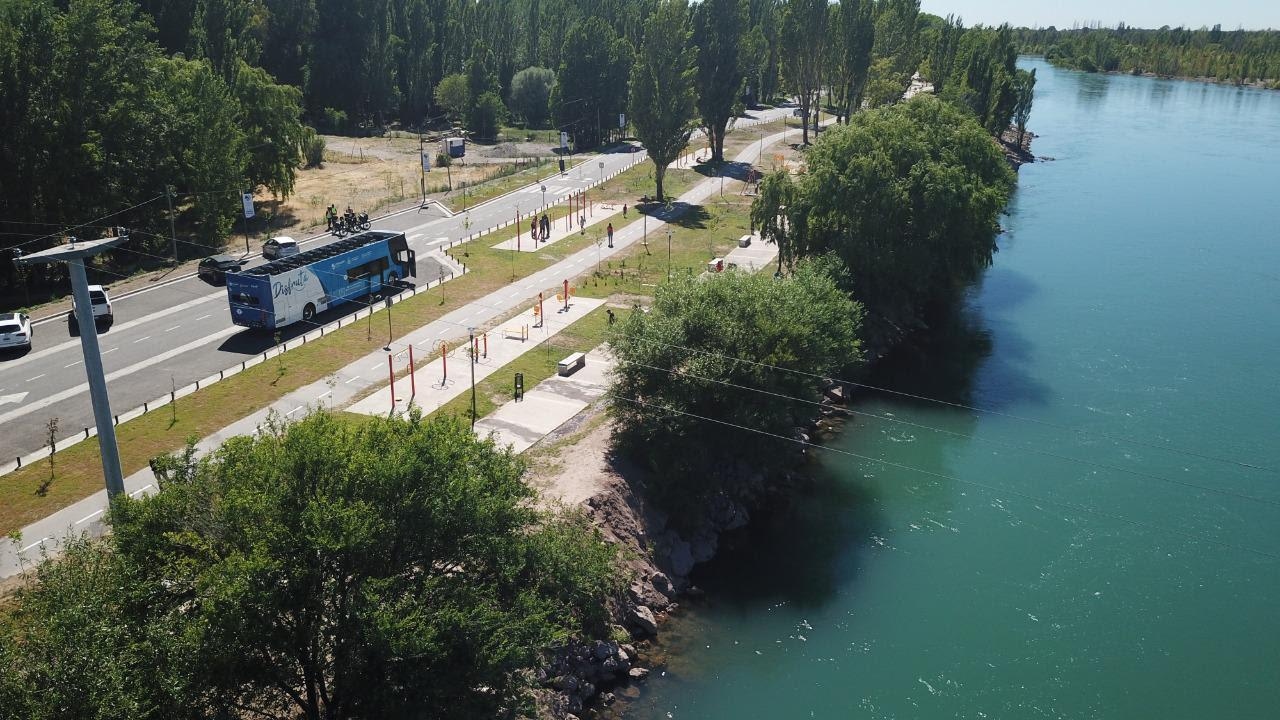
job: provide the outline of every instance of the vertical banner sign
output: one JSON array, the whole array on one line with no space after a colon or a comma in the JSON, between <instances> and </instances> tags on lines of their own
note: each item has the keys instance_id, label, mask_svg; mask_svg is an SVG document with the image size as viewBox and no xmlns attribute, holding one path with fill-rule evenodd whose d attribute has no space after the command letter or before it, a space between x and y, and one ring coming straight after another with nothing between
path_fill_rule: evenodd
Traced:
<instances>
[{"instance_id":1,"label":"vertical banner sign","mask_svg":"<svg viewBox=\"0 0 1280 720\"><path fill-rule=\"evenodd\" d=\"M423 172L427 172L431 169L430 157L427 152L421 152L421 164Z\"/></svg>"},{"instance_id":2,"label":"vertical banner sign","mask_svg":"<svg viewBox=\"0 0 1280 720\"><path fill-rule=\"evenodd\" d=\"M252 219L255 214L254 212L253 197L251 192L244 192L242 196L243 204L243 212L245 219Z\"/></svg>"},{"instance_id":3,"label":"vertical banner sign","mask_svg":"<svg viewBox=\"0 0 1280 720\"><path fill-rule=\"evenodd\" d=\"M560 135L560 147L562 151L567 151L568 143L568 137L567 132L561 130Z\"/></svg>"},{"instance_id":4,"label":"vertical banner sign","mask_svg":"<svg viewBox=\"0 0 1280 720\"><path fill-rule=\"evenodd\" d=\"M619 121L618 127L623 130L626 126L626 118L625 113L619 113Z\"/></svg>"}]
</instances>

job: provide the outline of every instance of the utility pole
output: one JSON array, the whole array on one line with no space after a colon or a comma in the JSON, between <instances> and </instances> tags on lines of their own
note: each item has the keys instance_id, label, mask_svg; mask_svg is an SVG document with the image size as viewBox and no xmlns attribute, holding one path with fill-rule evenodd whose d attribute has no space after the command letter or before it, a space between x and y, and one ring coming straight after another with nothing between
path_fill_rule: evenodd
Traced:
<instances>
[{"instance_id":1,"label":"utility pole","mask_svg":"<svg viewBox=\"0 0 1280 720\"><path fill-rule=\"evenodd\" d=\"M672 276L672 231L668 225L667 236L668 234L668 247L669 251L668 264L668 281L670 281Z\"/></svg>"},{"instance_id":2,"label":"utility pole","mask_svg":"<svg viewBox=\"0 0 1280 720\"><path fill-rule=\"evenodd\" d=\"M475 382L475 365L477 361L475 350L475 327L468 327L469 339L468 351L471 356L471 425L473 432L475 424L477 412L476 405Z\"/></svg>"},{"instance_id":3,"label":"utility pole","mask_svg":"<svg viewBox=\"0 0 1280 720\"><path fill-rule=\"evenodd\" d=\"M171 243L174 263L177 264L179 260L178 255L172 199L174 194L174 188L168 184L166 187L166 198L168 206L169 220L171 228Z\"/></svg>"},{"instance_id":4,"label":"utility pole","mask_svg":"<svg viewBox=\"0 0 1280 720\"><path fill-rule=\"evenodd\" d=\"M109 500L124 492L123 478L114 426L97 336L97 330L83 260L126 241L128 235L122 235L78 243L72 237L70 244L52 248L29 255L15 258L15 262L22 265L66 262L70 271L83 356L97 431L105 483Z\"/></svg>"},{"instance_id":5,"label":"utility pole","mask_svg":"<svg viewBox=\"0 0 1280 720\"><path fill-rule=\"evenodd\" d=\"M427 201L425 186L425 177L428 161L425 152L423 136L423 128L420 124L419 133L419 149L421 169L420 177L421 181L422 206L425 208Z\"/></svg>"}]
</instances>

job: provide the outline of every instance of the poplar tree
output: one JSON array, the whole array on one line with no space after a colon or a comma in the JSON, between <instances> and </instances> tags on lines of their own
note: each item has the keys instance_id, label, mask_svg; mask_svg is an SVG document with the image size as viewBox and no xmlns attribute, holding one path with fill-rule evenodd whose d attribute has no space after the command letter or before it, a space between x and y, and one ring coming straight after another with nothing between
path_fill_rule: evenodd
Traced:
<instances>
[{"instance_id":1,"label":"poplar tree","mask_svg":"<svg viewBox=\"0 0 1280 720\"><path fill-rule=\"evenodd\" d=\"M747 23L747 8L743 0L704 0L694 9L692 38L697 54L696 86L698 111L709 140L712 152L711 162L723 162L723 145L727 127L739 103L745 76L742 54L742 46Z\"/></svg>"},{"instance_id":2,"label":"poplar tree","mask_svg":"<svg viewBox=\"0 0 1280 720\"><path fill-rule=\"evenodd\" d=\"M686 146L692 131L695 113L694 70L695 50L689 45L688 9L684 0L665 0L659 6L646 30L641 51L631 73L630 96L631 120L638 138L644 145L655 166L656 197L659 203L664 200L663 180L668 165L675 160Z\"/></svg>"}]
</instances>

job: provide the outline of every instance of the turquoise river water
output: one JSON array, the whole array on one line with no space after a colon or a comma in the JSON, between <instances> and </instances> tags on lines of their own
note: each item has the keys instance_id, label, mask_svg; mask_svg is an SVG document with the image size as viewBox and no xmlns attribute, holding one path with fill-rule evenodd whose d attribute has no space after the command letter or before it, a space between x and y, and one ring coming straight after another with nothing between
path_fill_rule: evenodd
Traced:
<instances>
[{"instance_id":1,"label":"turquoise river water","mask_svg":"<svg viewBox=\"0 0 1280 720\"><path fill-rule=\"evenodd\" d=\"M1035 153L1055 159L1023 167L994 264L956 319L927 348L898 354L870 383L932 400L880 393L864 396L845 432L820 454L819 482L789 507L769 516L695 578L707 596L689 603L664 629L664 663L620 713L629 720L783 718L1280 718L1280 93L1187 82L1073 73L1024 57L1039 72L1032 125Z\"/></svg>"}]
</instances>

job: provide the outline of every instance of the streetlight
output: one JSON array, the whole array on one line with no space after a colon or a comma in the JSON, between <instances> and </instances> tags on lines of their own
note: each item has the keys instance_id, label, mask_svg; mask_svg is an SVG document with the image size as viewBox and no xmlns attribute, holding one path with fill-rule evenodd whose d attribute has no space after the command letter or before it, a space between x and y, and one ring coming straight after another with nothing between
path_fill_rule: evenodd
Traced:
<instances>
[{"instance_id":1,"label":"streetlight","mask_svg":"<svg viewBox=\"0 0 1280 720\"><path fill-rule=\"evenodd\" d=\"M120 245L128 239L127 234L80 243L71 238L70 244L52 248L29 255L15 258L15 262L21 265L66 262L70 270L78 324L86 372L97 431L105 483L109 500L125 491L115 432L97 336L97 329L84 266L84 258L96 255L104 250Z\"/></svg>"}]
</instances>

